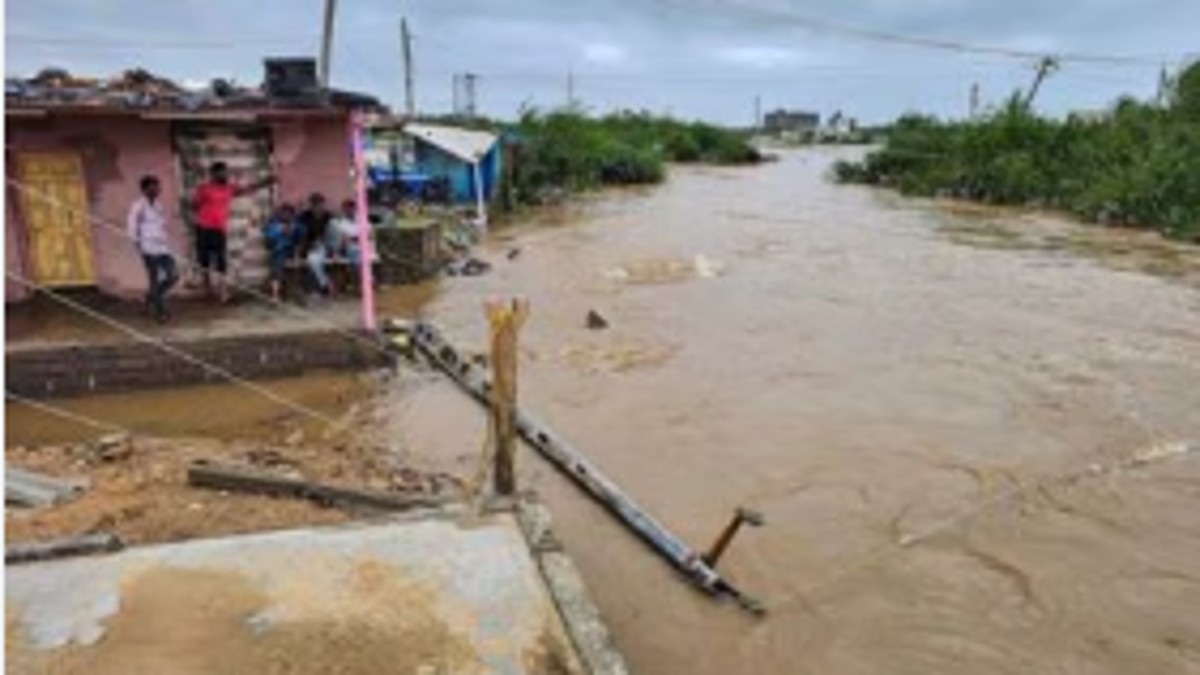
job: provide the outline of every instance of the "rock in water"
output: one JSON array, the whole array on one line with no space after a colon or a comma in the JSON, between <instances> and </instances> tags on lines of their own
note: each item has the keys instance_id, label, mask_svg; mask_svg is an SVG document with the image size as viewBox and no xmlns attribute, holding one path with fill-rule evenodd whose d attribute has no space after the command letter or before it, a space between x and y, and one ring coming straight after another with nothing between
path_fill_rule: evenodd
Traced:
<instances>
[{"instance_id":1,"label":"rock in water","mask_svg":"<svg viewBox=\"0 0 1200 675\"><path fill-rule=\"evenodd\" d=\"M609 322L594 309L588 312L586 319L586 325L589 329L596 330L602 330L609 327Z\"/></svg>"}]
</instances>

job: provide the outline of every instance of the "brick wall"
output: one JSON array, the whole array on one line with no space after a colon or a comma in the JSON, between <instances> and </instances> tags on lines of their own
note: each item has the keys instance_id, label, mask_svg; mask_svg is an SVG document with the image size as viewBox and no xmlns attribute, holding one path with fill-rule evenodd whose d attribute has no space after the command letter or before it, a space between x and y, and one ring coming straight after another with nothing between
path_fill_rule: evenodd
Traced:
<instances>
[{"instance_id":1,"label":"brick wall","mask_svg":"<svg viewBox=\"0 0 1200 675\"><path fill-rule=\"evenodd\" d=\"M16 394L31 398L71 397L89 394L184 386L209 382L222 382L226 378L148 344L127 344L76 346L18 352L6 354L6 388ZM312 370L362 370L390 365L392 360L376 349L346 335L327 332L308 332L173 342L171 346L246 379L266 379L299 375ZM363 334L363 340L375 340Z\"/></svg>"}]
</instances>

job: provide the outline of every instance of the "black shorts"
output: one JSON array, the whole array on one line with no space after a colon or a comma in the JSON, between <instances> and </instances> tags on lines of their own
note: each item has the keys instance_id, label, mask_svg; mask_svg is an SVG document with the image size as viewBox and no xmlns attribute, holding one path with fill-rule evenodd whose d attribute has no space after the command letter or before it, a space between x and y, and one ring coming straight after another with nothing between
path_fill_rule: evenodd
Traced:
<instances>
[{"instance_id":1,"label":"black shorts","mask_svg":"<svg viewBox=\"0 0 1200 675\"><path fill-rule=\"evenodd\" d=\"M208 270L212 269L223 274L227 271L227 255L226 232L205 228L196 228L196 239L197 262L201 269Z\"/></svg>"}]
</instances>

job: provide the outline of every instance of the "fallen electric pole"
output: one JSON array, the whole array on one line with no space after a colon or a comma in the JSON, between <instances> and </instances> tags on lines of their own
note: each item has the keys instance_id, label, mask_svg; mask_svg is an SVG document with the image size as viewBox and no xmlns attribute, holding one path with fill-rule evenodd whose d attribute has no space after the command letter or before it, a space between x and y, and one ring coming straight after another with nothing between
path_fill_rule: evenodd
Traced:
<instances>
[{"instance_id":1,"label":"fallen electric pole","mask_svg":"<svg viewBox=\"0 0 1200 675\"><path fill-rule=\"evenodd\" d=\"M694 550L648 514L584 456L518 406L516 413L516 430L521 437L544 457L565 473L696 586L714 597L731 599L744 609L756 614L765 614L764 605L744 594L723 578L715 569L716 557L708 558ZM438 329L430 324L422 322L409 328L412 342L428 360L447 374L478 402L488 406L491 384L484 368L473 363L445 340ZM722 548L729 541L723 541L718 548Z\"/></svg>"}]
</instances>

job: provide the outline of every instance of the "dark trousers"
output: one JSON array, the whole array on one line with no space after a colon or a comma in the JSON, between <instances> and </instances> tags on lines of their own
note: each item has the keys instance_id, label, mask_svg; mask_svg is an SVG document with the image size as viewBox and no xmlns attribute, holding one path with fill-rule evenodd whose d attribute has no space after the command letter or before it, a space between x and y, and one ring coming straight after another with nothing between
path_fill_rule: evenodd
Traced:
<instances>
[{"instance_id":1,"label":"dark trousers","mask_svg":"<svg viewBox=\"0 0 1200 675\"><path fill-rule=\"evenodd\" d=\"M142 258L146 269L148 280L148 287L146 297L146 304L152 308L158 318L166 317L165 298L168 291L177 283L179 279L174 258L168 254L159 254L155 255L143 254Z\"/></svg>"}]
</instances>

